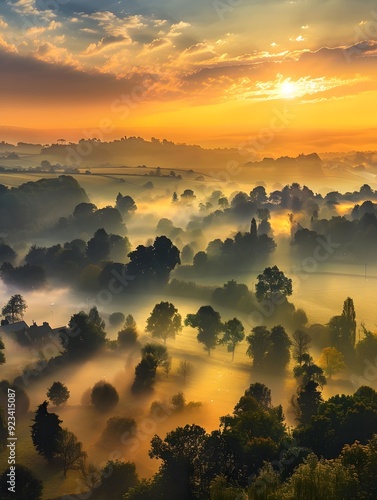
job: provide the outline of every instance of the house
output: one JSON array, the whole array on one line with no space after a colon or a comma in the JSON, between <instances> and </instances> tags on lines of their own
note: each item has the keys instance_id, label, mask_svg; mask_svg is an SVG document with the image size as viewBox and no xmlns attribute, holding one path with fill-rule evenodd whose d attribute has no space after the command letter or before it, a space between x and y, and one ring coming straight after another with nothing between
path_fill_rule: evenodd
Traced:
<instances>
[{"instance_id":1,"label":"house","mask_svg":"<svg viewBox=\"0 0 377 500\"><path fill-rule=\"evenodd\" d=\"M56 336L60 333L66 332L66 327L52 328L51 327L48 322L43 322L42 325L38 325L34 320L30 327L23 321L0 326L0 332L8 335L22 345L27 346L34 344L40 344L52 339L56 339Z\"/></svg>"}]
</instances>

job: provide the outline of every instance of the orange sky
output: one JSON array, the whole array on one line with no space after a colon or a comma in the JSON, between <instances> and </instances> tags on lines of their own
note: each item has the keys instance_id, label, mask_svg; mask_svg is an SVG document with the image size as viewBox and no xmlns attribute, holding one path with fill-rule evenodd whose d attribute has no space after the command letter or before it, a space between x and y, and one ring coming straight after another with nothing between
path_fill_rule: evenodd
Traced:
<instances>
[{"instance_id":1,"label":"orange sky","mask_svg":"<svg viewBox=\"0 0 377 500\"><path fill-rule=\"evenodd\" d=\"M51 10L42 10L41 3L33 0L7 0L0 5L0 131L2 140L31 140L46 143L62 138L72 140L96 136L103 140L132 135L161 138L213 147L233 146L248 149L250 144L257 144L264 154L275 154L354 149L375 149L376 99L377 12L373 1L354 2L350 0L304 1L255 0L251 1L226 0L204 4L195 0L188 5L184 1L137 2L131 8L126 1L106 2L106 11L98 0L73 2L54 0Z\"/></svg>"}]
</instances>

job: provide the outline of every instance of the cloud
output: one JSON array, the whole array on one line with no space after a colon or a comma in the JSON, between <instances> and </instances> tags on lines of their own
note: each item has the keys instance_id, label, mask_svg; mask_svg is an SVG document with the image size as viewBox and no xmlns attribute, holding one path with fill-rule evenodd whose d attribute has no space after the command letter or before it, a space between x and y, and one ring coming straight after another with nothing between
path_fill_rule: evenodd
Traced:
<instances>
[{"instance_id":1,"label":"cloud","mask_svg":"<svg viewBox=\"0 0 377 500\"><path fill-rule=\"evenodd\" d=\"M8 25L0 16L0 28L7 28L8 26Z\"/></svg>"},{"instance_id":2,"label":"cloud","mask_svg":"<svg viewBox=\"0 0 377 500\"><path fill-rule=\"evenodd\" d=\"M81 105L96 104L100 102L108 102L109 108L112 100L130 92L147 78L144 74L136 74L127 79L92 71L90 73L59 62L53 64L28 56L24 56L4 50L0 46L0 67L7 68L0 79L0 95L6 95L10 102L28 103L32 101L35 105L39 103L44 107L48 105L58 105L64 102L68 105ZM54 60L54 52L55 48L47 44L43 44L38 49L38 55L44 58L49 57Z\"/></svg>"},{"instance_id":3,"label":"cloud","mask_svg":"<svg viewBox=\"0 0 377 500\"><path fill-rule=\"evenodd\" d=\"M125 37L122 35L114 36L112 35L101 38L98 43L91 43L83 53L83 55L87 56L100 53L108 48L108 47L125 42L128 44L132 43L130 39Z\"/></svg>"}]
</instances>

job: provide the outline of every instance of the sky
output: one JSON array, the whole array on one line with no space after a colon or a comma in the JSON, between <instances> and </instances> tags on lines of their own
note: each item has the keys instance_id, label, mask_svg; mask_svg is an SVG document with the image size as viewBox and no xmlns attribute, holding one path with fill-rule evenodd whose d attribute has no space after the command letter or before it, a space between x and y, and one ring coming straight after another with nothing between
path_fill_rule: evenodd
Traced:
<instances>
[{"instance_id":1,"label":"sky","mask_svg":"<svg viewBox=\"0 0 377 500\"><path fill-rule=\"evenodd\" d=\"M70 141L92 137L104 140L136 135L148 139L154 137L211 147L259 148L265 155L317 151L342 151L354 149L375 150L377 95L377 6L375 0L189 0L108 1L90 0L3 0L0 4L0 140L31 140L46 143L63 139Z\"/></svg>"}]
</instances>

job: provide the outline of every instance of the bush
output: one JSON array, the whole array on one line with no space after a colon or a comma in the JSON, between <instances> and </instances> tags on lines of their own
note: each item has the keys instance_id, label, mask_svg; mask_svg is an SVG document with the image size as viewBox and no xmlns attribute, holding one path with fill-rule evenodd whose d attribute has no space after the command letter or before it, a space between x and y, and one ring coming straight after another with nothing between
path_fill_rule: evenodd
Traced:
<instances>
[{"instance_id":1,"label":"bush","mask_svg":"<svg viewBox=\"0 0 377 500\"><path fill-rule=\"evenodd\" d=\"M97 410L102 411L108 411L114 408L118 404L119 400L119 396L114 386L104 381L98 381L94 386L91 393L91 403Z\"/></svg>"},{"instance_id":2,"label":"bush","mask_svg":"<svg viewBox=\"0 0 377 500\"><path fill-rule=\"evenodd\" d=\"M104 430L102 436L102 440L108 442L120 442L120 444L125 444L127 438L131 435L135 434L137 428L135 420L131 418L123 417L111 417L107 422L106 428Z\"/></svg>"},{"instance_id":3,"label":"bush","mask_svg":"<svg viewBox=\"0 0 377 500\"><path fill-rule=\"evenodd\" d=\"M116 326L119 325L125 321L125 315L121 312L113 312L109 317L109 322L112 326Z\"/></svg>"}]
</instances>

